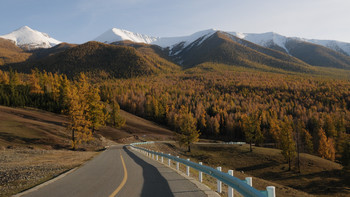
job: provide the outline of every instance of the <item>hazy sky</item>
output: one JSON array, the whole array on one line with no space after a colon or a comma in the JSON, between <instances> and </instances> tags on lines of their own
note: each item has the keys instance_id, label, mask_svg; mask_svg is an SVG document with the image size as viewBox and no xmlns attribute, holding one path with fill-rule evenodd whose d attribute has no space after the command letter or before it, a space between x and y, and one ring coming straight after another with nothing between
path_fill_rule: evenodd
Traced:
<instances>
[{"instance_id":1,"label":"hazy sky","mask_svg":"<svg viewBox=\"0 0 350 197\"><path fill-rule=\"evenodd\" d=\"M0 0L1 9L0 14L0 35L6 34L25 25L39 31L47 33L52 37L62 41L73 43L82 43L93 39L113 27L124 29L135 32L159 37L188 35L201 30L213 28L218 30L233 31L248 33L260 33L272 31L284 35L320 39L330 39L350 42L350 0Z\"/></svg>"}]
</instances>

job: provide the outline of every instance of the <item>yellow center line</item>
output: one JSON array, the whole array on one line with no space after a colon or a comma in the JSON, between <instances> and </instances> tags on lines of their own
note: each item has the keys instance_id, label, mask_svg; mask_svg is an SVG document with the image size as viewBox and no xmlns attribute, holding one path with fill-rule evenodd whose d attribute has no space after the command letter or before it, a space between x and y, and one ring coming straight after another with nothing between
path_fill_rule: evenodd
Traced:
<instances>
[{"instance_id":1,"label":"yellow center line","mask_svg":"<svg viewBox=\"0 0 350 197\"><path fill-rule=\"evenodd\" d=\"M120 155L122 163L124 170L124 177L121 183L115 191L110 195L109 196L109 197L113 197L122 189L126 182L128 177L126 165L125 166L124 160L120 151Z\"/></svg>"}]
</instances>

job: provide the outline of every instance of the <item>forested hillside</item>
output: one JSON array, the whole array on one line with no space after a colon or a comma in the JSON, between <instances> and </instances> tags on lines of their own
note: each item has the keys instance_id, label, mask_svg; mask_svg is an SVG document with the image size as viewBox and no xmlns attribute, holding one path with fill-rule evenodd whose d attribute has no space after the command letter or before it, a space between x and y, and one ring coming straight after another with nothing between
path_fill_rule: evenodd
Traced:
<instances>
[{"instance_id":1,"label":"forested hillside","mask_svg":"<svg viewBox=\"0 0 350 197\"><path fill-rule=\"evenodd\" d=\"M196 127L201 133L201 137L219 139L227 141L245 141L259 145L268 143L285 151L286 159L292 161L297 151L296 146L302 152L314 154L332 160L341 160L343 155L348 154L350 126L350 82L346 80L337 80L312 77L296 76L248 71L228 71L224 73L215 72L199 74L188 74L168 75L150 78L146 77L105 82L101 89L102 97L116 91L118 101L122 108L130 112L168 126L179 132L180 127L178 119L181 115L181 106L187 107L196 120Z\"/></svg>"},{"instance_id":2,"label":"forested hillside","mask_svg":"<svg viewBox=\"0 0 350 197\"><path fill-rule=\"evenodd\" d=\"M125 79L112 79L104 80L97 78L87 78L83 73L76 76L74 81L70 81L63 75L49 73L32 70L32 74L19 74L15 71L5 72L0 71L0 104L11 106L28 106L35 107L58 113L66 113L71 116L71 129L75 127L81 129L82 139L88 139L95 127L107 123L116 126L123 124L123 120L118 115L119 107L139 116L149 119L169 127L178 132L180 131L183 117L190 117L192 128L199 131L202 138L218 139L228 141L242 141L259 146L269 145L281 149L286 160L291 164L297 152L304 152L314 154L332 160L342 162L345 166L349 165L350 129L350 80L344 80L318 77L311 75L299 75L281 74L245 69L233 70L196 72L163 74ZM82 116L86 118L76 118ZM88 126L78 126L83 124Z\"/></svg>"},{"instance_id":3,"label":"forested hillside","mask_svg":"<svg viewBox=\"0 0 350 197\"><path fill-rule=\"evenodd\" d=\"M52 50L47 49L36 55L40 57L44 54L49 55L34 61L30 61L9 65L7 68L11 67L22 72L29 73L31 69L37 68L40 70L45 70L51 72L56 72L66 74L70 79L81 72L89 72L96 73L103 72L108 74L113 77L119 77L126 78L154 74L171 70L177 66L165 63L158 63L157 59L151 57L147 57L132 47L124 46L118 46L94 42L89 42L84 44L73 47L69 46L63 46L60 53L55 52L54 54L50 55Z\"/></svg>"},{"instance_id":4,"label":"forested hillside","mask_svg":"<svg viewBox=\"0 0 350 197\"><path fill-rule=\"evenodd\" d=\"M99 85L93 84L89 78L82 72L72 80L68 80L65 75L54 73L41 72L32 69L31 74L20 74L10 68L10 72L4 72L0 70L0 105L15 107L32 107L42 109L48 111L67 115L69 120L66 128L71 134L71 145L72 149L76 149L82 142L88 142L93 140L93 133L102 126L107 124L117 128L125 124L125 120L119 114L120 108L113 95L109 95L108 97L104 97L104 101L101 101Z\"/></svg>"},{"instance_id":5,"label":"forested hillside","mask_svg":"<svg viewBox=\"0 0 350 197\"><path fill-rule=\"evenodd\" d=\"M279 69L279 70L309 73L315 72L317 70L306 63L280 52L265 48L259 46L240 39L223 33L217 32L197 46L194 44L183 50L178 54L182 65L187 68L196 66L196 65L208 62L213 63L219 63L234 66L238 66L263 70L274 70Z\"/></svg>"}]
</instances>

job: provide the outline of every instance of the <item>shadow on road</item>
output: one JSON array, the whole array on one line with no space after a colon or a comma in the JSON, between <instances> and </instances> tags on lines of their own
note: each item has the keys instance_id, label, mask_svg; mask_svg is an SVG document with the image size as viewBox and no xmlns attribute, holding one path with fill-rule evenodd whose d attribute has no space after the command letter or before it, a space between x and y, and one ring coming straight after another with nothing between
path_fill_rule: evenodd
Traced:
<instances>
[{"instance_id":1,"label":"shadow on road","mask_svg":"<svg viewBox=\"0 0 350 197\"><path fill-rule=\"evenodd\" d=\"M174 196L171 190L167 181L159 172L155 167L146 162L130 151L124 146L123 148L128 155L139 165L143 168L143 173L144 183L141 196L144 197L170 197Z\"/></svg>"}]
</instances>

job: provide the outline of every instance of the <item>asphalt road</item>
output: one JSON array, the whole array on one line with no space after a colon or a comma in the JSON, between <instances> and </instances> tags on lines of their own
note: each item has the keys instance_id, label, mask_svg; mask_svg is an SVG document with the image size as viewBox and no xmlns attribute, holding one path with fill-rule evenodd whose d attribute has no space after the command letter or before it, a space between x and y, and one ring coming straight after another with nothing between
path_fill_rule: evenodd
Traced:
<instances>
[{"instance_id":1,"label":"asphalt road","mask_svg":"<svg viewBox=\"0 0 350 197\"><path fill-rule=\"evenodd\" d=\"M75 171L60 179L23 196L28 197L100 197L110 197L114 196L127 197L136 197L140 196L145 197L192 196L198 197L206 195L191 182L174 171L163 165L144 156L137 152L132 151L120 145L111 147Z\"/></svg>"}]
</instances>

